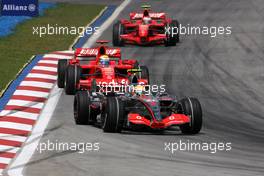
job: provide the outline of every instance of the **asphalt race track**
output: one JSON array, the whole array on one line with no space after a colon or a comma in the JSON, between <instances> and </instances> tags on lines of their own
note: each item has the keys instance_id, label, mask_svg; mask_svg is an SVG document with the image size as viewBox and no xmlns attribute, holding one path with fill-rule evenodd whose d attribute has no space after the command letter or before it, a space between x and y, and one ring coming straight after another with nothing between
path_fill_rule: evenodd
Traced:
<instances>
[{"instance_id":1,"label":"asphalt race track","mask_svg":"<svg viewBox=\"0 0 264 176\"><path fill-rule=\"evenodd\" d=\"M178 131L169 131L162 135L147 133L125 132L121 134L104 134L100 128L88 126L76 126L73 117L73 96L67 96L63 93L51 121L41 142L53 141L68 142L100 142L100 151L83 153L64 151L46 151L42 153L36 152L24 172L26 176L44 175L69 176L127 176L194 175L198 176L213 175L234 175L244 176L263 175L264 171L264 107L264 4L262 0L161 0L150 1L153 10L168 12L174 19L178 19L183 25L190 24L194 26L232 26L232 35L213 38L209 36L193 35L181 36L181 42L175 47L166 47L162 46L150 47L127 46L122 48L124 58L136 58L149 67L152 83L166 84L167 91L180 97L189 96L197 97L201 101L204 113L204 125L200 134L192 136L188 135L183 135ZM232 151L218 151L214 154L207 151L178 151L172 154L164 150L164 142L177 142L180 140L194 142L232 142ZM118 17L127 17L130 12L139 8L143 1L135 0ZM111 40L112 36L112 26L99 38Z\"/></svg>"}]
</instances>

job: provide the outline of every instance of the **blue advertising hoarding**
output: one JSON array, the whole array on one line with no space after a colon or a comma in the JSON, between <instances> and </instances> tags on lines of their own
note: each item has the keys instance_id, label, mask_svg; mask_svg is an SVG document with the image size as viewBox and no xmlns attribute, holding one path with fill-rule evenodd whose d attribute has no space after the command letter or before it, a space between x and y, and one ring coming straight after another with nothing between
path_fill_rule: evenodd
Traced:
<instances>
[{"instance_id":1,"label":"blue advertising hoarding","mask_svg":"<svg viewBox=\"0 0 264 176\"><path fill-rule=\"evenodd\" d=\"M39 9L38 0L2 0L1 3L1 15L4 16L38 16L39 12L38 14Z\"/></svg>"}]
</instances>

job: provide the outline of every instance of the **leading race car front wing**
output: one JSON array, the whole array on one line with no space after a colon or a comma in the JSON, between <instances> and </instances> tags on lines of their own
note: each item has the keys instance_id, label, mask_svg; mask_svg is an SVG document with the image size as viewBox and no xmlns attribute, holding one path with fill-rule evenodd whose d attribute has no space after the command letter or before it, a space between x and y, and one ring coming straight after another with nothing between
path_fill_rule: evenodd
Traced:
<instances>
[{"instance_id":1,"label":"leading race car front wing","mask_svg":"<svg viewBox=\"0 0 264 176\"><path fill-rule=\"evenodd\" d=\"M145 125L153 129L161 129L169 127L169 126L187 124L185 123L190 123L190 117L183 114L173 114L169 116L164 118L160 121L155 120L150 120L145 117L138 115L140 114L135 113L132 113L128 114L128 119L129 123L131 123L137 125Z\"/></svg>"}]
</instances>

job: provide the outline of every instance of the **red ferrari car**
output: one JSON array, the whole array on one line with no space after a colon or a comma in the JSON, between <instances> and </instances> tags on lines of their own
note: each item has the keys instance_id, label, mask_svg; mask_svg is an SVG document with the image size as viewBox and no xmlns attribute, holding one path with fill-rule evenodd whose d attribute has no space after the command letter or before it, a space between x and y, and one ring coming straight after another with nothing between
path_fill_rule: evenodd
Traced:
<instances>
[{"instance_id":1,"label":"red ferrari car","mask_svg":"<svg viewBox=\"0 0 264 176\"><path fill-rule=\"evenodd\" d=\"M134 12L130 13L130 20L122 19L113 25L113 46L122 46L125 44L149 45L158 44L165 44L165 46L175 46L178 41L179 43L179 34L175 28L179 29L179 24L177 20L173 20L169 18L167 18L165 13L155 13L150 11L150 6L142 6L144 10L140 13Z\"/></svg>"},{"instance_id":2,"label":"red ferrari car","mask_svg":"<svg viewBox=\"0 0 264 176\"><path fill-rule=\"evenodd\" d=\"M120 85L125 85L129 83L136 82L141 82L144 84L149 84L149 77L148 68L145 66L140 66L136 59L131 59L121 60L121 52L120 48L113 48L103 45L108 41L96 41L102 45L92 48L77 48L73 58L69 60L63 59L59 60L58 67L58 79L57 84L59 88L64 88L67 95L68 94L74 94L78 90L86 90L97 89L104 86L107 88L113 88L109 86Z\"/></svg>"}]
</instances>

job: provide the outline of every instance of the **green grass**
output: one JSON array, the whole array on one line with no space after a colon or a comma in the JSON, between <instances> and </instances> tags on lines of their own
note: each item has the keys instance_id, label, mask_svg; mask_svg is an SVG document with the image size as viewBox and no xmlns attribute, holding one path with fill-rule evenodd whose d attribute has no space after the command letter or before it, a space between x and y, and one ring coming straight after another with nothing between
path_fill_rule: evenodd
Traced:
<instances>
[{"instance_id":1,"label":"green grass","mask_svg":"<svg viewBox=\"0 0 264 176\"><path fill-rule=\"evenodd\" d=\"M62 3L53 8L46 10L44 16L43 16L29 20L17 26L14 33L8 36L4 37L0 37L0 92L3 91L7 84L15 78L17 74L29 60L32 55L40 54L44 54L52 51L63 50L67 50L74 41L77 35L46 35L40 38L39 35L32 35L33 31L32 27L43 26L47 26L48 23L52 26L58 25L59 26L69 26L67 27L75 26L77 27L82 26L86 26L93 18L97 16L104 7L100 5L94 5L72 4Z\"/></svg>"}]
</instances>

